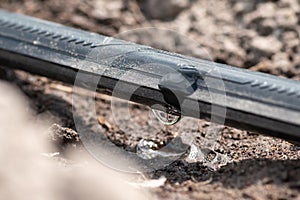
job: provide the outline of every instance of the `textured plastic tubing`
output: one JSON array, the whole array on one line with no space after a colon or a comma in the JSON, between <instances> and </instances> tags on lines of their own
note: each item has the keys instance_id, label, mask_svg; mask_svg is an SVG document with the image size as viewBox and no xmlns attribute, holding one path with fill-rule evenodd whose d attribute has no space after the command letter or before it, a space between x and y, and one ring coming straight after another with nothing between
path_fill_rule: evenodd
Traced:
<instances>
[{"instance_id":1,"label":"textured plastic tubing","mask_svg":"<svg viewBox=\"0 0 300 200\"><path fill-rule=\"evenodd\" d=\"M119 97L131 95L131 100L140 103L151 106L157 104L172 108L183 115L199 118L208 119L234 127L285 139L300 144L300 87L299 82L266 74L233 67L164 51L68 27L58 24L34 18L0 10L0 65L23 70L36 74L72 84L76 78L76 74L80 71L91 77L101 76L98 86L99 92L104 91L111 94L116 84L122 82L122 92ZM200 109L194 109L190 107L179 108L179 103L184 100L194 106L196 102ZM179 73L186 79L176 84L174 71ZM214 82L221 83L222 87L215 85L207 86L205 81L207 77ZM131 78L127 80L120 77L127 72L131 72ZM132 86L139 86L132 94L126 94ZM215 95L222 95L222 100L211 98ZM88 82L88 78L84 81L83 88ZM172 98L179 97L180 100L176 101ZM226 113L218 112L218 108ZM212 107L216 108L213 114Z\"/></svg>"}]
</instances>

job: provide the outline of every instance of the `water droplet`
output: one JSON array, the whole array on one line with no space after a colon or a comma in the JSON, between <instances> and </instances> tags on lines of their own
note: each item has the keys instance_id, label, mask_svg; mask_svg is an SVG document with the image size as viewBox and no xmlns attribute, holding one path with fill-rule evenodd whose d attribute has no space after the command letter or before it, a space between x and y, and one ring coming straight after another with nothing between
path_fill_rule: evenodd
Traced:
<instances>
[{"instance_id":1,"label":"water droplet","mask_svg":"<svg viewBox=\"0 0 300 200\"><path fill-rule=\"evenodd\" d=\"M156 157L155 150L153 149L158 147L158 146L155 142L142 139L143 140L140 140L137 146L137 155L142 158L145 159L151 159L155 157Z\"/></svg>"},{"instance_id":2,"label":"water droplet","mask_svg":"<svg viewBox=\"0 0 300 200\"><path fill-rule=\"evenodd\" d=\"M38 45L39 43L39 41L35 40L33 42L34 45Z\"/></svg>"},{"instance_id":3,"label":"water droplet","mask_svg":"<svg viewBox=\"0 0 300 200\"><path fill-rule=\"evenodd\" d=\"M219 169L220 167L225 165L229 162L229 158L226 155L218 153L213 150L209 148L200 148L194 144L192 144L190 148L190 152L186 159L188 163L189 162L201 162L203 165L215 170Z\"/></svg>"},{"instance_id":4,"label":"water droplet","mask_svg":"<svg viewBox=\"0 0 300 200\"><path fill-rule=\"evenodd\" d=\"M175 124L179 122L181 118L181 116L179 115L170 114L170 113L154 109L151 109L155 117L163 124L167 126L170 126Z\"/></svg>"},{"instance_id":5,"label":"water droplet","mask_svg":"<svg viewBox=\"0 0 300 200\"><path fill-rule=\"evenodd\" d=\"M165 146L161 148L159 148L163 145L161 143L159 144L151 140L149 140L141 139L138 144L136 149L137 155L143 159L147 160L159 157L162 158L174 159L178 159L187 153L189 149L189 145L183 143L181 138L180 137L176 137Z\"/></svg>"}]
</instances>

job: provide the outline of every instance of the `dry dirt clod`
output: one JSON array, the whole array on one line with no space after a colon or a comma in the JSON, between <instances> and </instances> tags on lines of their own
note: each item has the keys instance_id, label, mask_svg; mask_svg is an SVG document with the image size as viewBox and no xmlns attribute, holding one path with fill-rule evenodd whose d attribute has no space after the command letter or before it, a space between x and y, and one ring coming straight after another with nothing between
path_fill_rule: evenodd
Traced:
<instances>
[{"instance_id":1,"label":"dry dirt clod","mask_svg":"<svg viewBox=\"0 0 300 200\"><path fill-rule=\"evenodd\" d=\"M191 2L190 0L147 0L143 1L142 6L144 12L146 16L152 19L169 20L174 18L181 12L189 6Z\"/></svg>"},{"instance_id":2,"label":"dry dirt clod","mask_svg":"<svg viewBox=\"0 0 300 200\"><path fill-rule=\"evenodd\" d=\"M55 146L56 149L61 152L64 153L65 151L74 150L78 147L77 146L81 144L79 136L75 130L69 128L63 127L57 124L53 124L50 128L48 134L48 138L49 136Z\"/></svg>"},{"instance_id":3,"label":"dry dirt clod","mask_svg":"<svg viewBox=\"0 0 300 200\"><path fill-rule=\"evenodd\" d=\"M112 128L112 126L105 118L101 117L98 117L98 120L99 124L103 126L109 130L113 129Z\"/></svg>"},{"instance_id":4,"label":"dry dirt clod","mask_svg":"<svg viewBox=\"0 0 300 200\"><path fill-rule=\"evenodd\" d=\"M123 1L121 0L95 0L94 6L94 10L91 13L91 14L94 18L102 20L109 19L117 19L121 17L121 11L123 7Z\"/></svg>"},{"instance_id":5,"label":"dry dirt clod","mask_svg":"<svg viewBox=\"0 0 300 200\"><path fill-rule=\"evenodd\" d=\"M272 58L272 60L274 64L272 66L273 70L271 72L272 74L276 74L279 75L283 73L288 75L292 73L293 67L290 63L289 58L287 53L280 52L280 53L275 54Z\"/></svg>"},{"instance_id":6,"label":"dry dirt clod","mask_svg":"<svg viewBox=\"0 0 300 200\"><path fill-rule=\"evenodd\" d=\"M257 55L264 56L268 57L279 51L282 47L282 43L274 37L270 36L266 37L261 37L260 36L253 38L253 39L250 44L250 46Z\"/></svg>"}]
</instances>

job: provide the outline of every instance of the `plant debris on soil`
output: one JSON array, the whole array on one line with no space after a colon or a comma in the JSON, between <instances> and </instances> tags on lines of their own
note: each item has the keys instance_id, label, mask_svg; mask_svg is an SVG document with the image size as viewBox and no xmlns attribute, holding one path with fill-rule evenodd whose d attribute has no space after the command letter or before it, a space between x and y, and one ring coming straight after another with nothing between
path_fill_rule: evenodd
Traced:
<instances>
[{"instance_id":1,"label":"plant debris on soil","mask_svg":"<svg viewBox=\"0 0 300 200\"><path fill-rule=\"evenodd\" d=\"M180 1L170 0L132 0L74 0L70 1L50 0L0 0L0 8L64 24L70 26L111 36L119 36L124 39L196 57L210 59L214 61L294 79L300 81L300 2L296 0L218 0L214 1L196 0L184 0ZM144 175L150 179L164 180L147 183L158 187L150 187L151 193L159 199L300 199L300 147L286 141L232 128L215 125L208 122L198 120L195 125L183 124L183 129L197 135L193 145L201 148L206 145L210 145L214 155L226 155L227 161L213 169L200 160L190 161L185 158L176 161L170 165ZM157 131L146 124L149 115L148 108L135 104L131 105L132 118L130 123L115 122L113 118L110 104L111 98L102 94L96 95L96 121L90 120L89 111L82 100L72 104L72 86L42 77L16 70L0 68L0 78L18 86L27 97L37 119L46 119L52 122L49 127L49 140L55 144L60 156L70 148L79 151L84 149L78 136L73 117L73 107L90 129L96 131L100 129L114 144L133 152L141 139L147 139L159 144L164 144L175 137L178 129L174 127ZM214 138L214 144L210 144L208 129L214 126L222 131ZM144 27L155 27L161 30L174 30L174 34L170 31L129 31L134 29L138 30ZM178 39L176 32L190 39ZM120 128L120 124L126 127L126 131Z\"/></svg>"}]
</instances>

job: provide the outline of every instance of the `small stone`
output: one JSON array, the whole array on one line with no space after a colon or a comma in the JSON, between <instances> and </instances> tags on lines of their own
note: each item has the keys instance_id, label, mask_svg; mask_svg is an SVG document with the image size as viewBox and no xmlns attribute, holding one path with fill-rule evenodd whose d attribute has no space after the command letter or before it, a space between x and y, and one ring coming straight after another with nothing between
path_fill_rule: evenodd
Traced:
<instances>
[{"instance_id":1,"label":"small stone","mask_svg":"<svg viewBox=\"0 0 300 200\"><path fill-rule=\"evenodd\" d=\"M284 41L285 45L285 49L288 50L295 49L300 46L300 42L298 36L298 34L296 32L292 31L286 31L288 32L284 32L282 36L282 40Z\"/></svg>"},{"instance_id":2,"label":"small stone","mask_svg":"<svg viewBox=\"0 0 300 200\"><path fill-rule=\"evenodd\" d=\"M144 0L143 3L142 7L144 12L146 16L152 19L168 20L174 18L182 11L187 8L190 4L190 0Z\"/></svg>"},{"instance_id":3,"label":"small stone","mask_svg":"<svg viewBox=\"0 0 300 200\"><path fill-rule=\"evenodd\" d=\"M260 35L267 36L267 35L271 35L273 31L277 28L277 25L274 19L271 19L267 18L269 19L265 19L259 24L257 24L258 28L257 28Z\"/></svg>"},{"instance_id":4,"label":"small stone","mask_svg":"<svg viewBox=\"0 0 300 200\"><path fill-rule=\"evenodd\" d=\"M225 48L227 52L234 54L236 54L241 57L244 57L245 56L245 52L244 51L238 44L239 43L228 38L224 38L223 45L224 43L224 48Z\"/></svg>"},{"instance_id":5,"label":"small stone","mask_svg":"<svg viewBox=\"0 0 300 200\"><path fill-rule=\"evenodd\" d=\"M273 65L274 70L278 71L279 72L275 74L282 74L289 75L287 74L291 72L293 66L292 65L287 54L282 52L275 54L272 58L273 63L272 67Z\"/></svg>"},{"instance_id":6,"label":"small stone","mask_svg":"<svg viewBox=\"0 0 300 200\"><path fill-rule=\"evenodd\" d=\"M270 36L266 37L257 37L252 40L250 44L250 48L255 51L258 55L265 56L270 56L279 51L282 47L282 43L274 37Z\"/></svg>"},{"instance_id":7,"label":"small stone","mask_svg":"<svg viewBox=\"0 0 300 200\"><path fill-rule=\"evenodd\" d=\"M298 19L295 13L293 12L288 8L286 9L282 9L276 12L275 18L276 24L277 22L278 27L285 28L294 29L297 25Z\"/></svg>"},{"instance_id":8,"label":"small stone","mask_svg":"<svg viewBox=\"0 0 300 200\"><path fill-rule=\"evenodd\" d=\"M274 4L270 2L266 3L263 3L259 4L254 12L251 12L245 15L244 20L245 23L248 24L254 23L255 24L260 23L262 20L267 19L272 19L276 14L276 8L275 4Z\"/></svg>"},{"instance_id":9,"label":"small stone","mask_svg":"<svg viewBox=\"0 0 300 200\"><path fill-rule=\"evenodd\" d=\"M243 14L248 13L253 10L255 9L255 2L253 1L239 1L237 2L236 2L233 8L234 11L238 14Z\"/></svg>"},{"instance_id":10,"label":"small stone","mask_svg":"<svg viewBox=\"0 0 300 200\"><path fill-rule=\"evenodd\" d=\"M296 0L282 0L280 1L279 1L277 5L278 5L279 8L288 8L294 11L294 12L298 12L300 11L300 7L298 1Z\"/></svg>"},{"instance_id":11,"label":"small stone","mask_svg":"<svg viewBox=\"0 0 300 200\"><path fill-rule=\"evenodd\" d=\"M259 62L259 63L254 66L253 65L250 69L254 71L267 72L269 72L270 67L271 69L272 63L269 59L263 59L263 60Z\"/></svg>"},{"instance_id":12,"label":"small stone","mask_svg":"<svg viewBox=\"0 0 300 200\"><path fill-rule=\"evenodd\" d=\"M123 4L122 0L96 0L95 2L94 9L91 13L91 15L97 19L102 19L100 20L109 19L117 19L121 18L121 9L123 8Z\"/></svg>"}]
</instances>

